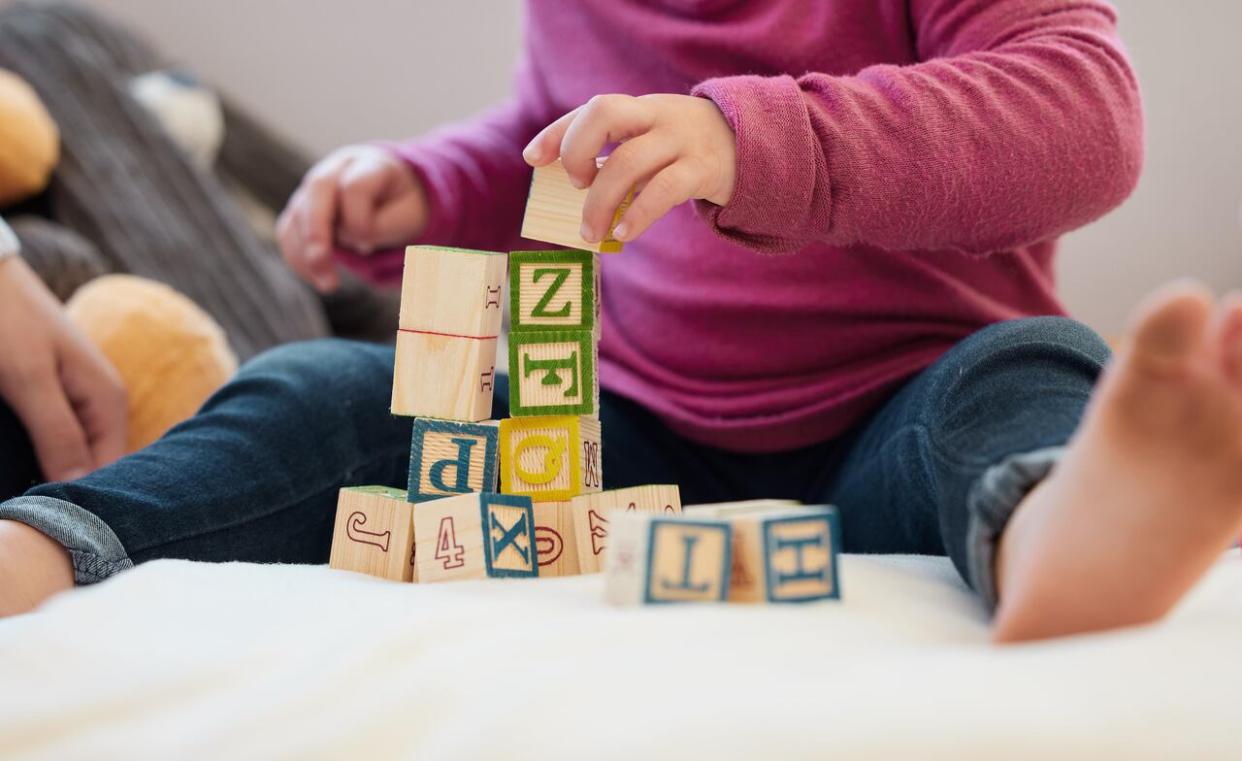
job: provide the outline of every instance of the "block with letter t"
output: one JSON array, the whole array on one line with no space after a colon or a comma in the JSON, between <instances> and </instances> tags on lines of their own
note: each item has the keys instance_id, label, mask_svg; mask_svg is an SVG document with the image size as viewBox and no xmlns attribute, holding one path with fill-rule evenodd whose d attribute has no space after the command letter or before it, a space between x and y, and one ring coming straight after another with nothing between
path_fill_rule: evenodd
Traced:
<instances>
[{"instance_id":1,"label":"block with letter t","mask_svg":"<svg viewBox=\"0 0 1242 761\"><path fill-rule=\"evenodd\" d=\"M605 560L605 595L608 602L619 605L689 602L722 602L727 599L730 580L732 541L732 529L728 522L712 519L695 519L659 513L615 512L610 515L610 545Z\"/></svg>"},{"instance_id":2,"label":"block with letter t","mask_svg":"<svg viewBox=\"0 0 1242 761\"><path fill-rule=\"evenodd\" d=\"M414 554L419 581L424 582L485 578L535 577L539 575L533 507L528 497L481 492L419 503L413 510L416 541Z\"/></svg>"},{"instance_id":3,"label":"block with letter t","mask_svg":"<svg viewBox=\"0 0 1242 761\"><path fill-rule=\"evenodd\" d=\"M566 501L579 494L598 491L602 488L601 433L600 422L597 418L568 416L506 418L500 421L501 489L502 493L525 495L537 502Z\"/></svg>"},{"instance_id":4,"label":"block with letter t","mask_svg":"<svg viewBox=\"0 0 1242 761\"><path fill-rule=\"evenodd\" d=\"M406 501L406 492L384 486L363 486L340 489L329 563L331 568L354 571L396 581L414 581L413 545L414 537L412 506Z\"/></svg>"},{"instance_id":5,"label":"block with letter t","mask_svg":"<svg viewBox=\"0 0 1242 761\"><path fill-rule=\"evenodd\" d=\"M734 542L729 598L730 602L754 602L787 603L841 598L837 557L841 550L840 522L837 510L830 506L803 506L775 501L695 506L687 507L686 515L724 520L732 525Z\"/></svg>"},{"instance_id":6,"label":"block with letter t","mask_svg":"<svg viewBox=\"0 0 1242 761\"><path fill-rule=\"evenodd\" d=\"M511 414L515 416L560 415L598 416L597 342L595 332L588 330L527 331L514 331L509 336L510 404Z\"/></svg>"},{"instance_id":7,"label":"block with letter t","mask_svg":"<svg viewBox=\"0 0 1242 761\"><path fill-rule=\"evenodd\" d=\"M599 260L596 254L578 250L520 251L511 253L509 270L512 331L553 330L594 330L598 322Z\"/></svg>"},{"instance_id":8,"label":"block with letter t","mask_svg":"<svg viewBox=\"0 0 1242 761\"><path fill-rule=\"evenodd\" d=\"M498 421L471 423L417 417L413 422L408 491L409 502L420 502L472 492L496 492L498 473L499 434Z\"/></svg>"}]
</instances>

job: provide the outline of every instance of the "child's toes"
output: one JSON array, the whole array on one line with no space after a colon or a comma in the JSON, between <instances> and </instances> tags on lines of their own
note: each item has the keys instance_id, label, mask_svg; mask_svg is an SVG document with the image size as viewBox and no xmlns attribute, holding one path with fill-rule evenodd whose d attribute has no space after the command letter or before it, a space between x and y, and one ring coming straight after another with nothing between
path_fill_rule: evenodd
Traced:
<instances>
[{"instance_id":1,"label":"child's toes","mask_svg":"<svg viewBox=\"0 0 1242 761\"><path fill-rule=\"evenodd\" d=\"M1130 335L1132 339L1129 349L1133 359L1143 367L1158 371L1172 369L1204 346L1205 335L1212 311L1212 296L1202 285L1191 282L1180 282L1171 285L1152 295L1140 309Z\"/></svg>"}]
</instances>

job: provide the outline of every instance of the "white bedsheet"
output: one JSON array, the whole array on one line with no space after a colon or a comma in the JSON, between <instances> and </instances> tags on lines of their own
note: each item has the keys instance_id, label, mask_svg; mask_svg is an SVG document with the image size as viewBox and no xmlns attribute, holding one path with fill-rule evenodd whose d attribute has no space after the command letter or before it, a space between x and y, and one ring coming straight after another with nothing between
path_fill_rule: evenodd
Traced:
<instances>
[{"instance_id":1,"label":"white bedsheet","mask_svg":"<svg viewBox=\"0 0 1242 761\"><path fill-rule=\"evenodd\" d=\"M618 610L602 604L600 577L406 586L313 567L152 563L95 588L63 596L39 614L0 623L0 756L7 758L485 758L673 758L816 757L1169 758L1242 756L1242 558L1234 550L1169 621L1148 629L1003 650L987 646L985 620L944 559L845 557L842 566L844 601L795 607L690 606Z\"/></svg>"}]
</instances>

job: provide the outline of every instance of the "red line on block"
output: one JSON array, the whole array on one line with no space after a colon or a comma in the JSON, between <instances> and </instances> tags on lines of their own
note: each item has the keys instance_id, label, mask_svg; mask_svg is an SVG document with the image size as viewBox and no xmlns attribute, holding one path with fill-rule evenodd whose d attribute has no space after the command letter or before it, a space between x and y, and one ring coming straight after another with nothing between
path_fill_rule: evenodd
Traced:
<instances>
[{"instance_id":1,"label":"red line on block","mask_svg":"<svg viewBox=\"0 0 1242 761\"><path fill-rule=\"evenodd\" d=\"M428 335L446 337L460 338L474 340L490 340L497 339L499 336L474 336L462 335L429 331L421 331L409 329L399 329L399 332L406 333Z\"/></svg>"}]
</instances>

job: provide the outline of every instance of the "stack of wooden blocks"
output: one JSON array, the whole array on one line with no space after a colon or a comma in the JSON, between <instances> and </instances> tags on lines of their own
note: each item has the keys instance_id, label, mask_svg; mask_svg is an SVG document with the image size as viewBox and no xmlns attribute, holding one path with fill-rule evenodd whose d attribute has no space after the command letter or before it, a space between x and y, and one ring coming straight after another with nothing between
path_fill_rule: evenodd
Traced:
<instances>
[{"instance_id":1,"label":"stack of wooden blocks","mask_svg":"<svg viewBox=\"0 0 1242 761\"><path fill-rule=\"evenodd\" d=\"M768 502L698 508L696 518L684 517L677 486L651 485L604 491L598 377L600 252L620 252L621 244L610 237L592 246L578 236L586 190L576 190L559 164L535 170L522 235L570 249L500 253L414 245L406 253L391 412L413 418L408 491L379 486L345 488L340 493L330 565L394 580L422 582L491 577L563 576L601 572L610 543L608 598L617 603L713 600L793 600L836 596L836 516L832 510ZM512 323L509 339L509 419L490 421L507 272Z\"/></svg>"}]
</instances>

